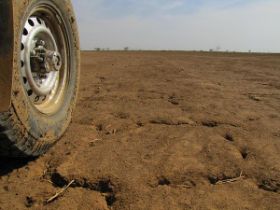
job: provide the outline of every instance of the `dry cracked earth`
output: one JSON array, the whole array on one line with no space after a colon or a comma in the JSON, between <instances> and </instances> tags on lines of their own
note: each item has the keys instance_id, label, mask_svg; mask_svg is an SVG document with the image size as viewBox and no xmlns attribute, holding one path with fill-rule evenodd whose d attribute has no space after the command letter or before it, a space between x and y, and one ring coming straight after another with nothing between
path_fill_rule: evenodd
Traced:
<instances>
[{"instance_id":1,"label":"dry cracked earth","mask_svg":"<svg viewBox=\"0 0 280 210\"><path fill-rule=\"evenodd\" d=\"M188 210L242 209L253 210L261 209L280 210L280 55L178 52L82 52L82 72L79 99L72 123L64 137L45 155L37 159L21 160L0 158L0 210L35 209L54 209L81 210L85 209L148 210ZM70 181L75 181L66 191L51 202L46 201L65 188Z\"/></svg>"}]
</instances>

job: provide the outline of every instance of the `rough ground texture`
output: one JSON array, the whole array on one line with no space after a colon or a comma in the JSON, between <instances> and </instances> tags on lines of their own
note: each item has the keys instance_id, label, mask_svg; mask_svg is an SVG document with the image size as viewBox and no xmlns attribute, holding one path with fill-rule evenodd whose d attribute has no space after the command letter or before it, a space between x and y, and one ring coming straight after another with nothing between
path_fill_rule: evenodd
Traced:
<instances>
[{"instance_id":1,"label":"rough ground texture","mask_svg":"<svg viewBox=\"0 0 280 210\"><path fill-rule=\"evenodd\" d=\"M0 210L19 209L125 209L153 209L157 210L166 209L235 209L280 209L280 55L213 54L203 53L161 52L112 52L82 53L82 75L79 100L72 124L62 140L44 156L34 160L18 160L0 159ZM60 197L47 205L46 200L67 185L72 179L76 182ZM233 179L237 178L236 182L228 183L220 182Z\"/></svg>"}]
</instances>

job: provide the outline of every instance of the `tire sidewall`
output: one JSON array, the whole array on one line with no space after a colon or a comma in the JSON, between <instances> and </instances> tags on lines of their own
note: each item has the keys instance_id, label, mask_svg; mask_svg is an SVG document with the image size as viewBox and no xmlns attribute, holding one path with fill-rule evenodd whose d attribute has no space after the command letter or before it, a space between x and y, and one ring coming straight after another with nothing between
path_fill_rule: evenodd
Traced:
<instances>
[{"instance_id":1,"label":"tire sidewall","mask_svg":"<svg viewBox=\"0 0 280 210\"><path fill-rule=\"evenodd\" d=\"M15 51L14 64L15 62L14 72L12 98L12 104L20 121L25 128L25 132L40 141L45 141L52 142L60 138L67 128L71 120L73 108L74 108L77 96L80 66L80 54L78 33L74 17L74 14L70 2L61 0L56 1L54 0L32 0L27 6L22 17L19 21L19 26L17 40L15 46ZM32 10L40 4L46 4L55 8L59 11L61 18L64 23L68 38L69 57L68 60L70 67L67 86L63 95L61 106L56 113L49 115L44 114L38 111L30 101L24 88L20 72L20 42L24 25ZM68 6L64 4L68 2Z\"/></svg>"}]
</instances>

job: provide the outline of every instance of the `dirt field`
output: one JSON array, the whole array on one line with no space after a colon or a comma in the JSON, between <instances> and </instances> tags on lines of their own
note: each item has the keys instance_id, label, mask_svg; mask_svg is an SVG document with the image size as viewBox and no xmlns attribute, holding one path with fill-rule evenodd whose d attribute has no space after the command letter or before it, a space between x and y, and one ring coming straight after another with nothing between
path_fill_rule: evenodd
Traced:
<instances>
[{"instance_id":1,"label":"dirt field","mask_svg":"<svg viewBox=\"0 0 280 210\"><path fill-rule=\"evenodd\" d=\"M33 209L98 209L165 210L186 209L204 210L225 209L255 209L280 210L280 55L262 55L166 52L110 52L88 53L83 52L82 57L82 74L79 99L73 121L68 131L58 144L43 157L33 160L0 160L0 210ZM48 199L61 190L72 180L76 180L62 196L47 204Z\"/></svg>"}]
</instances>

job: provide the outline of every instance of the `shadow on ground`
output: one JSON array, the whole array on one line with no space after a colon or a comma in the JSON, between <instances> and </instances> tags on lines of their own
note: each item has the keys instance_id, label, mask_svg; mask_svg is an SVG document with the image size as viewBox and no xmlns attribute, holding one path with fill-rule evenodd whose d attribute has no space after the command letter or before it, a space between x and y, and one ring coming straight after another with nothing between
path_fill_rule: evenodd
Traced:
<instances>
[{"instance_id":1,"label":"shadow on ground","mask_svg":"<svg viewBox=\"0 0 280 210\"><path fill-rule=\"evenodd\" d=\"M0 177L8 174L17 169L24 167L30 162L35 160L35 158L8 158L0 157Z\"/></svg>"}]
</instances>

